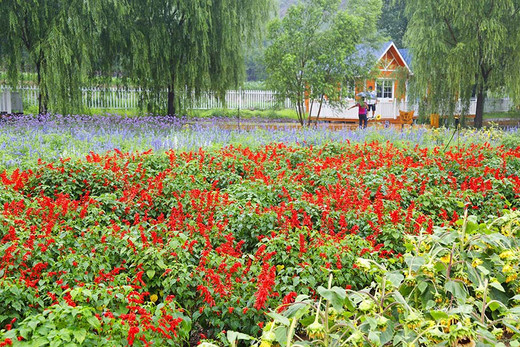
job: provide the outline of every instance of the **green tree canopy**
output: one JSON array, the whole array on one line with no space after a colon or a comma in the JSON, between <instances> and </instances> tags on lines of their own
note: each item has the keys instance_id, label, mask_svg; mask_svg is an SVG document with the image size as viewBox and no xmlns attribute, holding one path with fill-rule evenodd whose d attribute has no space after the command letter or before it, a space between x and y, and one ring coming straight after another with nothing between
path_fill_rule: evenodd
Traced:
<instances>
[{"instance_id":1,"label":"green tree canopy","mask_svg":"<svg viewBox=\"0 0 520 347\"><path fill-rule=\"evenodd\" d=\"M520 70L518 62L520 58L520 0L468 0L462 1L440 0L406 0L406 10L409 22L405 39L413 55L413 66L416 92L418 96L426 98L427 111L454 115L459 97L466 110L474 90L477 97L476 116L474 122L475 127L481 128L483 119L484 103L486 92L505 88L518 104L520 100Z\"/></svg>"},{"instance_id":2,"label":"green tree canopy","mask_svg":"<svg viewBox=\"0 0 520 347\"><path fill-rule=\"evenodd\" d=\"M266 85L279 93L280 98L289 98L294 104L301 124L310 124L312 115L319 116L325 97L332 106L342 104L342 95L350 82L369 73L368 69L359 69L367 64L360 63L365 57L356 55L357 47L362 42L369 43L377 40L376 27L377 20L381 10L381 0L350 0L344 10L339 10L340 0L305 0L289 8L284 18L272 20L269 27L269 37L271 44L267 49L265 55L266 68L268 76ZM308 113L305 108L305 99L310 99L310 109Z\"/></svg>"},{"instance_id":3,"label":"green tree canopy","mask_svg":"<svg viewBox=\"0 0 520 347\"><path fill-rule=\"evenodd\" d=\"M7 66L10 83L16 87L20 81L20 72L26 54L37 76L36 82L40 89L40 113L49 110L64 112L81 109L81 95L80 88L101 77L101 81L109 79L117 72L125 82L146 90L145 101L152 110L165 110L164 91L168 93L168 113L175 114L176 107L183 106L204 91L216 91L221 97L226 90L242 81L244 74L244 48L259 36L262 23L269 16L272 9L272 0L215 0L211 1L195 0L141 0L131 1L109 0L1 0L0 11L7 19L7 24L0 26L1 52L8 61Z\"/></svg>"},{"instance_id":4,"label":"green tree canopy","mask_svg":"<svg viewBox=\"0 0 520 347\"><path fill-rule=\"evenodd\" d=\"M262 21L268 18L273 8L271 0L216 0L212 1L158 0L141 0L129 2L131 22L127 25L128 39L124 47L129 54L123 65L124 70L135 84L149 91L147 100L152 109L164 109L162 91L167 90L168 95L167 114L174 114L192 100L191 95L198 97L203 91L213 91L223 96L226 89L239 84L244 78L244 48L259 36Z\"/></svg>"},{"instance_id":5,"label":"green tree canopy","mask_svg":"<svg viewBox=\"0 0 520 347\"><path fill-rule=\"evenodd\" d=\"M101 24L106 16L112 12L117 3L111 0L87 0L83 1L57 0L1 0L0 5L0 11L5 21L0 27L0 35L2 39L2 58L7 61L8 78L12 86L17 86L20 81L20 72L28 59L36 74L37 78L36 82L40 88L39 105L39 112L44 113L49 108L65 112L78 108L81 104L80 86L84 85L85 79L92 67L92 62L98 53L97 44L103 29Z\"/></svg>"},{"instance_id":6,"label":"green tree canopy","mask_svg":"<svg viewBox=\"0 0 520 347\"><path fill-rule=\"evenodd\" d=\"M395 43L397 47L402 48L403 46L403 38L407 28L408 20L405 14L405 4L406 3L394 0L384 0L381 16L378 22L378 27L382 32L384 34L390 36L391 40Z\"/></svg>"}]
</instances>

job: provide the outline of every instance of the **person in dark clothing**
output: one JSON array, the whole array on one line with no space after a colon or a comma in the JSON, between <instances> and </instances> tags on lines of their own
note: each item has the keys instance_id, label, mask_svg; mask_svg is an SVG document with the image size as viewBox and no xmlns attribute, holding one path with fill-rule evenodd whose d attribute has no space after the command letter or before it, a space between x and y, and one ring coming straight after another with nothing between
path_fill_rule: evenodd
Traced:
<instances>
[{"instance_id":1,"label":"person in dark clothing","mask_svg":"<svg viewBox=\"0 0 520 347\"><path fill-rule=\"evenodd\" d=\"M359 127L362 128L366 128L367 126L367 105L363 96L360 101L354 105L349 108L350 109L355 108L353 107L358 107Z\"/></svg>"}]
</instances>

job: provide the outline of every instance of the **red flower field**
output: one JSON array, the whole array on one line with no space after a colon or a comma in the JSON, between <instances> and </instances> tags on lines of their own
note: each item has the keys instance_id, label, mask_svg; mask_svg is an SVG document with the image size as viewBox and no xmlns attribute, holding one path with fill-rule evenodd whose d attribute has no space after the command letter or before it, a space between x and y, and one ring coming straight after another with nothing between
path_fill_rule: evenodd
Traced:
<instances>
[{"instance_id":1,"label":"red flower field","mask_svg":"<svg viewBox=\"0 0 520 347\"><path fill-rule=\"evenodd\" d=\"M437 226L454 224L461 217L466 203L480 221L502 214L503 209L517 209L520 205L520 151L481 145L443 151L438 148L403 148L378 143L352 144L327 144L321 147L270 145L258 150L230 147L219 150L164 154L111 152L105 155L91 154L81 161L41 162L34 170L1 173L0 290L0 328L4 328L3 344L21 341L44 341L58 344L73 341L81 344L152 345L195 343L202 337L217 338L223 330L239 330L256 335L266 320L265 311L293 301L297 292L313 295L319 285L326 285L329 271L333 271L335 284L344 288L361 288L373 280L353 264L358 256L375 259L392 267L404 251L403 234L432 233Z\"/></svg>"}]
</instances>

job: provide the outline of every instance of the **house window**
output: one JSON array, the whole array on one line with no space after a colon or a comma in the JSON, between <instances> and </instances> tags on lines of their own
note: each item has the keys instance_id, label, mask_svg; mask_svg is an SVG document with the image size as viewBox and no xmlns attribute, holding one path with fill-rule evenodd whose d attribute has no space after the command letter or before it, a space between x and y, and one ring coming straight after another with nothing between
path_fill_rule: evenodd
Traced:
<instances>
[{"instance_id":1,"label":"house window","mask_svg":"<svg viewBox=\"0 0 520 347\"><path fill-rule=\"evenodd\" d=\"M376 84L377 96L377 98L393 99L393 81L391 80L378 80Z\"/></svg>"}]
</instances>

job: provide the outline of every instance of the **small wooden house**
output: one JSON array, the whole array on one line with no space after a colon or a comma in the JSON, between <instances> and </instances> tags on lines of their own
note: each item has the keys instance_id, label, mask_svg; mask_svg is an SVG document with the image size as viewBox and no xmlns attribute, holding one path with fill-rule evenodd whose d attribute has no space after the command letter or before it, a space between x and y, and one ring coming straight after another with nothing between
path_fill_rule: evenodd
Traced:
<instances>
[{"instance_id":1,"label":"small wooden house","mask_svg":"<svg viewBox=\"0 0 520 347\"><path fill-rule=\"evenodd\" d=\"M391 41L382 44L378 49L363 47L358 49L360 55L370 55L376 59L376 66L379 71L377 78L360 81L360 83L356 83L355 91L355 95L361 92L368 91L371 86L376 93L378 101L375 114L387 119L395 119L399 114L399 110L406 111L413 109L413 105L409 105L406 91L406 87L400 88L396 76L398 69L405 69L412 75L410 54L407 49L400 49ZM342 109L335 109L327 105L323 107L319 118L325 120L358 119L358 112L357 107L348 111L348 107L355 104L355 99L351 97L347 99L348 105Z\"/></svg>"}]
</instances>

